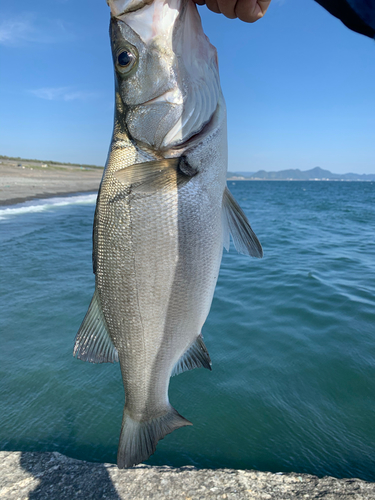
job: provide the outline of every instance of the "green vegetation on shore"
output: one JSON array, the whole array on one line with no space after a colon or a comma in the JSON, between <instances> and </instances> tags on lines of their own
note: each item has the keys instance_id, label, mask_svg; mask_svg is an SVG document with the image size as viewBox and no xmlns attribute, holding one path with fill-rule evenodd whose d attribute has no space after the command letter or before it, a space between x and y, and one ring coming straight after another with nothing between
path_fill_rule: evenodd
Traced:
<instances>
[{"instance_id":1,"label":"green vegetation on shore","mask_svg":"<svg viewBox=\"0 0 375 500\"><path fill-rule=\"evenodd\" d=\"M75 167L92 168L98 169L102 169L105 167L95 165L81 164L78 163L60 162L48 160L31 159L27 159L18 157L11 157L4 155L0 155L0 161L2 160L6 160L24 162L35 162L43 164L52 165L63 165Z\"/></svg>"}]
</instances>

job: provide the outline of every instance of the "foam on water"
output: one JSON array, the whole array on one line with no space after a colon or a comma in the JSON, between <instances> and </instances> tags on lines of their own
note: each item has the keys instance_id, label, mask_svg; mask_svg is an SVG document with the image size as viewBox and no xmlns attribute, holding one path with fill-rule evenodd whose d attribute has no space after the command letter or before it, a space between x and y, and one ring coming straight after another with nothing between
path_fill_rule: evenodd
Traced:
<instances>
[{"instance_id":1,"label":"foam on water","mask_svg":"<svg viewBox=\"0 0 375 500\"><path fill-rule=\"evenodd\" d=\"M97 195L96 193L91 193L89 194L78 194L70 196L58 197L54 197L42 199L37 199L5 207L0 207L0 220L3 220L13 216L21 215L31 213L45 212L58 207L73 205L88 205L95 204Z\"/></svg>"}]
</instances>

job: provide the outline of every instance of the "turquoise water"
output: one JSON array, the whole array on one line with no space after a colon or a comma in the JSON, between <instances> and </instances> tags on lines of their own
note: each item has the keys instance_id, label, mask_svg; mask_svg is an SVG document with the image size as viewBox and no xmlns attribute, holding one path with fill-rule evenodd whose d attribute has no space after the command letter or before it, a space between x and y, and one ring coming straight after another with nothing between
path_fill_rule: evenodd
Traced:
<instances>
[{"instance_id":1,"label":"turquoise water","mask_svg":"<svg viewBox=\"0 0 375 500\"><path fill-rule=\"evenodd\" d=\"M273 471L291 471L375 480L375 183L313 182L237 182L228 185L247 214L266 254L262 260L249 259L234 252L225 253L211 311L203 332L213 363L213 372L201 369L179 375L171 380L170 398L174 407L195 424L172 433L160 442L150 464L180 466L252 468ZM89 365L72 357L73 340L89 304L94 285L91 263L91 236L95 195L83 196L34 202L14 207L0 207L0 380L0 448L6 450L39 451L57 451L79 459L115 462L124 398L119 365Z\"/></svg>"}]
</instances>

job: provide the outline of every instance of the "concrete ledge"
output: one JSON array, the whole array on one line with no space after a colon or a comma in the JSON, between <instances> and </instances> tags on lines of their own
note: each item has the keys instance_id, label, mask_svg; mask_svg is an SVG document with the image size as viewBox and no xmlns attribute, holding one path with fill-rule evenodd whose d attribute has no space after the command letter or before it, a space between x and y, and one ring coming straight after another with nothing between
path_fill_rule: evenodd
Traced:
<instances>
[{"instance_id":1,"label":"concrete ledge","mask_svg":"<svg viewBox=\"0 0 375 500\"><path fill-rule=\"evenodd\" d=\"M116 500L179 499L183 500L232 499L272 500L315 499L335 500L348 499L352 500L375 499L375 483L370 483L357 479L338 479L327 477L319 479L315 476L302 474L276 474L252 471L224 469L215 470L186 467L178 469L167 467L138 466L128 470L119 470L114 464L99 464L71 459L57 452L47 453L0 452L0 499L13 500L72 500L76 499L101 500Z\"/></svg>"}]
</instances>

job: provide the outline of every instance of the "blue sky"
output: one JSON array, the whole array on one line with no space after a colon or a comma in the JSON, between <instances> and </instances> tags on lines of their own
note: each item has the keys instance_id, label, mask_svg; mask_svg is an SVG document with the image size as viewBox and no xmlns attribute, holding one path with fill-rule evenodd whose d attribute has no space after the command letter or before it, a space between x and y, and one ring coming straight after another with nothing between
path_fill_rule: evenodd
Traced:
<instances>
[{"instance_id":1,"label":"blue sky","mask_svg":"<svg viewBox=\"0 0 375 500\"><path fill-rule=\"evenodd\" d=\"M222 85L228 110L229 169L233 171L280 170L287 168L309 169L318 166L335 172L375 173L375 42L350 31L312 0L273 0L266 16L255 24L247 24L209 12L204 6L200 9L205 31L218 50ZM109 13L105 0L38 0L34 2L3 2L0 12L0 154L23 157L104 165L112 133L113 111L113 74L108 33Z\"/></svg>"}]
</instances>

